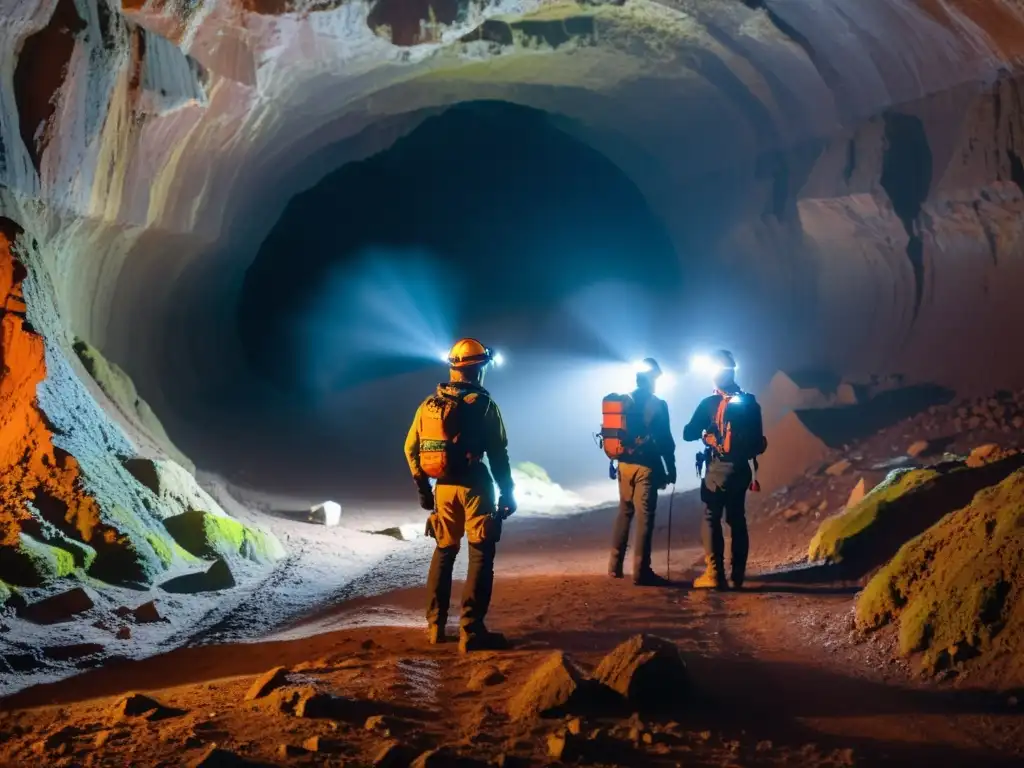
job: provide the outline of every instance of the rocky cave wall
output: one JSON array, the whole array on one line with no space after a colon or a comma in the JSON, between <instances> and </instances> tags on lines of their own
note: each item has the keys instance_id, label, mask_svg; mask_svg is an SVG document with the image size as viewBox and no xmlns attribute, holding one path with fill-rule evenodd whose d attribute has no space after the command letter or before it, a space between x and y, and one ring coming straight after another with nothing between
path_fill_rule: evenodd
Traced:
<instances>
[{"instance_id":1,"label":"rocky cave wall","mask_svg":"<svg viewBox=\"0 0 1024 768\"><path fill-rule=\"evenodd\" d=\"M203 420L187 408L207 388L230 388L240 364L231 321L243 270L289 197L338 164L376 152L444 106L469 99L501 99L549 111L563 129L600 150L627 172L665 221L681 253L721 277L754 309L746 323L761 330L758 344L781 364L831 356L844 370L894 370L968 388L1020 383L1024 367L978 340L1016 341L1021 323L1022 119L1018 70L1024 13L1019 0L744 0L632 0L611 3L496 0L439 4L239 0L124 2L121 8L105 0L4 0L0 50L0 212L17 235L16 256L26 276L31 344L46 346L46 374L22 352L3 353L21 403L33 387L42 422L83 472L74 483L104 509L148 510L123 460L139 453L161 458L173 449L129 412L104 399L71 351L79 336L124 368L188 452L200 448ZM692 211L714 198L716 227L698 232ZM715 308L698 298L688 307L694 319ZM77 465L53 454L59 472L74 474ZM18 439L38 428L26 421Z\"/></svg>"}]
</instances>

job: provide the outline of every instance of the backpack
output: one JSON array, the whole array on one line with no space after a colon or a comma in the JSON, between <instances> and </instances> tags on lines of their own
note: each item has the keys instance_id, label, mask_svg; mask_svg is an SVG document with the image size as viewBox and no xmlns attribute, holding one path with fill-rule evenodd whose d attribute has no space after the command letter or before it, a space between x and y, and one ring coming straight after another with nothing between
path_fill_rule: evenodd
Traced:
<instances>
[{"instance_id":1,"label":"backpack","mask_svg":"<svg viewBox=\"0 0 1024 768\"><path fill-rule=\"evenodd\" d=\"M761 409L754 396L741 392L727 394L721 393L721 399L716 411L714 420L718 436L714 448L718 454L733 461L749 461L764 453L766 442L762 428Z\"/></svg>"},{"instance_id":2,"label":"backpack","mask_svg":"<svg viewBox=\"0 0 1024 768\"><path fill-rule=\"evenodd\" d=\"M471 466L482 459L483 453L479 444L475 445L471 435L467 434L466 425L472 422L472 412L483 395L477 392L460 393L456 394L442 389L425 400L420 410L419 437L419 458L421 467L427 476L440 480L466 473Z\"/></svg>"},{"instance_id":3,"label":"backpack","mask_svg":"<svg viewBox=\"0 0 1024 768\"><path fill-rule=\"evenodd\" d=\"M598 439L599 446L603 448L608 458L614 461L628 457L637 452L645 437L644 417L643 411L629 394L620 394L612 393L604 397L602 403L602 424Z\"/></svg>"}]
</instances>

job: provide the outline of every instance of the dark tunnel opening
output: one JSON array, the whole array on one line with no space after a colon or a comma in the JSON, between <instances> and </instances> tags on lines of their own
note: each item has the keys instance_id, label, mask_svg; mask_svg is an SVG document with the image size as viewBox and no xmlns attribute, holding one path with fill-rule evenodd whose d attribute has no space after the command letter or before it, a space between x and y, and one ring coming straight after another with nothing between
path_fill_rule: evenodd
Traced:
<instances>
[{"instance_id":1,"label":"dark tunnel opening","mask_svg":"<svg viewBox=\"0 0 1024 768\"><path fill-rule=\"evenodd\" d=\"M458 105L429 120L381 154L342 167L292 199L247 272L238 315L241 340L253 370L286 392L325 392L439 363L438 354L457 336L490 333L523 348L583 352L594 342L570 323L556 322L566 301L588 285L615 282L641 287L653 303L667 301L678 290L681 268L668 235L633 182L604 156L555 127L545 113L502 102L473 102ZM612 325L625 307L593 306Z\"/></svg>"}]
</instances>

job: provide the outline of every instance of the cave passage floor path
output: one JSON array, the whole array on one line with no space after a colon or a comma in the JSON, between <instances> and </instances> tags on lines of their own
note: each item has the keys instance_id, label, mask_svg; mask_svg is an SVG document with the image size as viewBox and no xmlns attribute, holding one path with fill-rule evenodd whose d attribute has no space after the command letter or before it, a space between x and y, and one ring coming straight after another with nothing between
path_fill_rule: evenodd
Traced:
<instances>
[{"instance_id":1,"label":"cave passage floor path","mask_svg":"<svg viewBox=\"0 0 1024 768\"><path fill-rule=\"evenodd\" d=\"M196 749L211 740L250 759L278 764L281 746L316 735L333 734L359 763L381 747L382 737L361 726L367 714L385 714L402 723L393 734L421 748L446 744L485 759L512 752L545 763L546 735L558 728L558 721L524 729L503 716L507 701L548 653L561 649L589 670L621 640L643 631L676 641L686 656L692 681L688 707L669 718L682 726L684 737L613 758L618 765L1015 765L1024 757L1022 718L991 695L912 683L875 643L856 640L850 630L851 591L825 588L762 588L726 593L692 591L684 586L640 588L596 574L503 576L499 568L490 623L514 640L511 651L460 656L454 645L427 647L422 632L423 587L412 587L335 604L316 618L345 628L311 634L297 627L294 636L242 644L193 646L141 661L108 666L54 684L28 689L3 701L0 731L21 736L10 740L6 757L18 760L34 739L69 722L87 736L108 724L116 697L128 691L150 691L159 701L188 713L178 718L121 729L122 737L96 764L130 753L135 764L173 764L179 750ZM309 684L366 703L359 722L326 725L324 720L294 718L242 697L255 676L279 664L291 667L297 684ZM498 671L501 682L475 691L468 683L484 669ZM587 726L614 728L614 723L595 721Z\"/></svg>"}]
</instances>

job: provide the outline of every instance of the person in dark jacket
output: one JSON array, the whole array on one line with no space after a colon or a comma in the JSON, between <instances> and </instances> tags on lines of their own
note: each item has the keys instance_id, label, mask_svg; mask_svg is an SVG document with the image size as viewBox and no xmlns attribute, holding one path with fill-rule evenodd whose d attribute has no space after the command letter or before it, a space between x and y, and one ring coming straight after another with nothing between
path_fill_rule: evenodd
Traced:
<instances>
[{"instance_id":1,"label":"person in dark jacket","mask_svg":"<svg viewBox=\"0 0 1024 768\"><path fill-rule=\"evenodd\" d=\"M618 464L619 510L614 529L609 566L609 575L614 578L623 578L623 566L633 517L639 515L636 527L637 542L634 548L633 580L636 585L650 586L664 583L651 567L653 537L658 491L676 482L675 443L671 434L668 405L655 395L656 383L662 372L656 361L649 358L643 361L643 369L636 374L637 388L631 394L635 406L642 415L643 432L641 445L627 459L621 459Z\"/></svg>"},{"instance_id":2,"label":"person in dark jacket","mask_svg":"<svg viewBox=\"0 0 1024 768\"><path fill-rule=\"evenodd\" d=\"M738 589L744 582L749 541L745 511L745 496L752 482L757 459L768 447L764 436L760 407L753 395L743 392L735 381L736 361L730 352L721 350L711 357L715 391L698 405L689 423L684 428L683 437L686 442L701 440L705 445L706 472L703 478L700 491L705 510L702 528L702 537L706 566L705 572L693 582L694 588L713 589L728 589L724 561L725 545L722 518L729 524L731 535L731 574L733 586Z\"/></svg>"}]
</instances>

